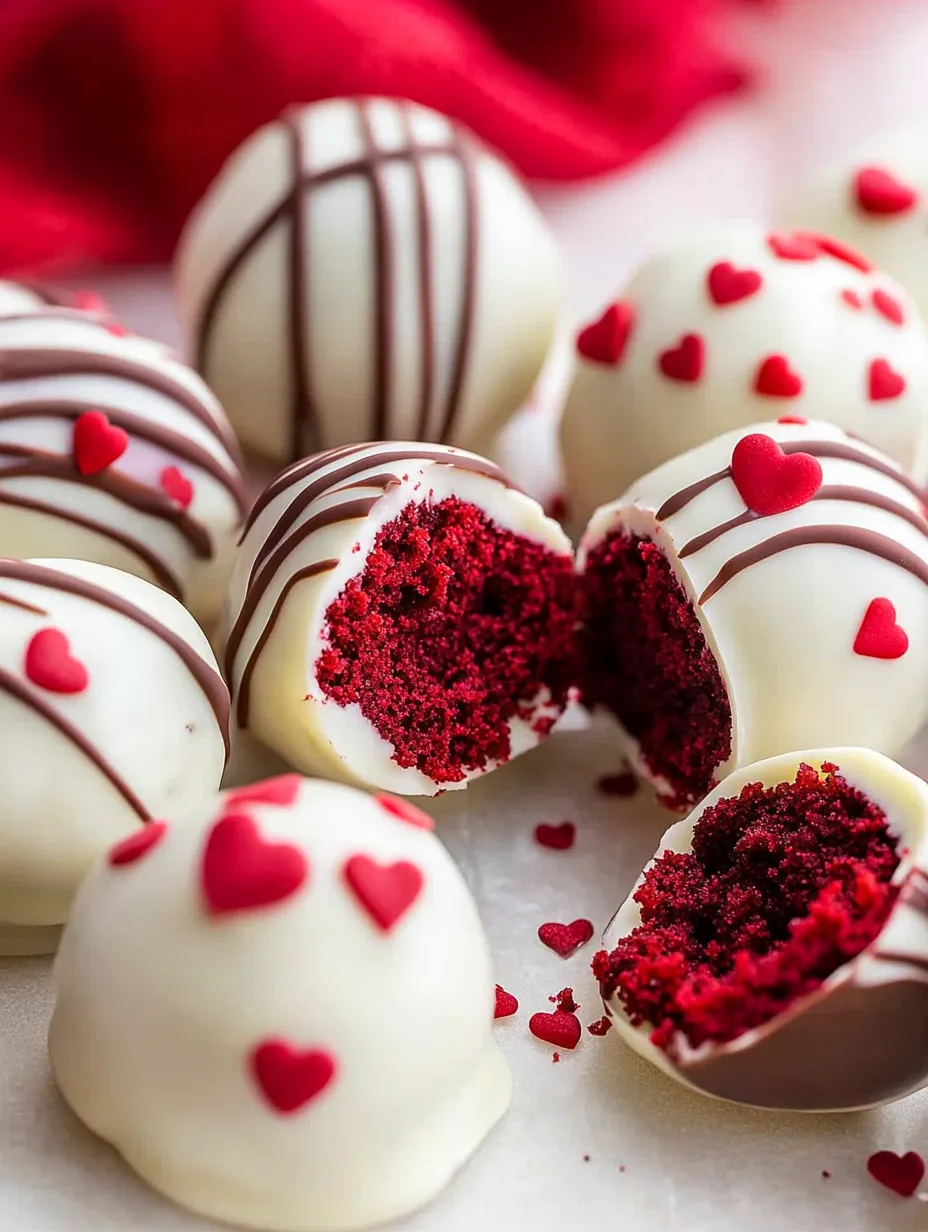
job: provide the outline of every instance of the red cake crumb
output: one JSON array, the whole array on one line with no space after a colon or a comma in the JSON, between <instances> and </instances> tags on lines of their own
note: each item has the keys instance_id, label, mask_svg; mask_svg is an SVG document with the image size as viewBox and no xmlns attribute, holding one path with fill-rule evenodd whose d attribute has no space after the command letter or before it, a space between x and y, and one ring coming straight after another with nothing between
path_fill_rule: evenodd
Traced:
<instances>
[{"instance_id":1,"label":"red cake crumb","mask_svg":"<svg viewBox=\"0 0 928 1232\"><path fill-rule=\"evenodd\" d=\"M558 1010L567 1013L574 1013L580 1008L579 1004L575 1002L572 988L564 988L555 996L547 998L549 1001L556 1005Z\"/></svg>"},{"instance_id":2,"label":"red cake crumb","mask_svg":"<svg viewBox=\"0 0 928 1232\"><path fill-rule=\"evenodd\" d=\"M821 1175L825 1179L830 1179L831 1175L830 1171L822 1169Z\"/></svg>"},{"instance_id":3,"label":"red cake crumb","mask_svg":"<svg viewBox=\"0 0 928 1232\"><path fill-rule=\"evenodd\" d=\"M691 605L663 553L653 542L619 532L605 538L590 551L582 585L581 679L584 702L590 707L603 706L614 713L626 731L639 743L644 763L670 786L664 801L676 809L692 806L711 789L716 769L731 756L731 712L727 691Z\"/></svg>"},{"instance_id":4,"label":"red cake crumb","mask_svg":"<svg viewBox=\"0 0 928 1232\"><path fill-rule=\"evenodd\" d=\"M694 830L691 853L663 852L634 894L643 922L610 953L599 952L592 966L604 999L618 995L633 1025L652 1024L651 1042L672 1053L680 1033L694 1048L706 1042L724 1043L773 1018L798 997L809 993L877 937L891 910L899 889L889 883L900 861L883 812L841 776L836 766L825 764L821 773L803 764L794 781L767 788L756 782L704 811Z\"/></svg>"},{"instance_id":5,"label":"red cake crumb","mask_svg":"<svg viewBox=\"0 0 928 1232\"><path fill-rule=\"evenodd\" d=\"M557 1051L552 1054L552 1063L556 1064L560 1062L560 1055Z\"/></svg>"},{"instance_id":6,"label":"red cake crumb","mask_svg":"<svg viewBox=\"0 0 928 1232\"><path fill-rule=\"evenodd\" d=\"M623 798L634 796L638 789L638 781L633 773L629 769L612 775L602 776L597 782L597 789L604 795Z\"/></svg>"},{"instance_id":7,"label":"red cake crumb","mask_svg":"<svg viewBox=\"0 0 928 1232\"><path fill-rule=\"evenodd\" d=\"M601 1037L605 1036L612 1027L612 1020L608 1017L604 1015L601 1019L588 1025L588 1032L594 1036Z\"/></svg>"},{"instance_id":8,"label":"red cake crumb","mask_svg":"<svg viewBox=\"0 0 928 1232\"><path fill-rule=\"evenodd\" d=\"M494 524L475 506L451 496L434 505L409 503L399 516L381 528L361 574L350 581L326 612L326 647L315 664L318 681L325 694L343 706L353 703L394 750L393 760L403 768L415 767L436 783L451 783L510 757L509 720L526 719L540 736L548 734L566 703L574 676L575 584L571 559ZM547 701L539 717L534 703L540 693Z\"/></svg>"}]
</instances>

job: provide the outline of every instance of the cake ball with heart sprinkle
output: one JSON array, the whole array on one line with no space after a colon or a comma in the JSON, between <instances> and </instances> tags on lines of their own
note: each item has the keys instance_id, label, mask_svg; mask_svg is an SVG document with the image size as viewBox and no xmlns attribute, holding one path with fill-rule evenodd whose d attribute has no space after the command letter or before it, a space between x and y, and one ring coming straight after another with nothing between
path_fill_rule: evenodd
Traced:
<instances>
[{"instance_id":1,"label":"cake ball with heart sprinkle","mask_svg":"<svg viewBox=\"0 0 928 1232\"><path fill-rule=\"evenodd\" d=\"M571 546L560 527L485 458L450 447L398 442L343 447L295 464L268 487L252 509L234 568L227 613L226 664L238 724L301 770L406 794L431 794L460 786L534 746L548 734L566 705L574 680L575 585Z\"/></svg>"},{"instance_id":2,"label":"cake ball with heart sprinkle","mask_svg":"<svg viewBox=\"0 0 928 1232\"><path fill-rule=\"evenodd\" d=\"M229 698L207 640L191 615L167 593L127 573L87 562L0 560L0 782L0 952L46 951L53 948L79 881L95 858L120 838L148 836L162 814L188 806L218 789L227 751Z\"/></svg>"},{"instance_id":3,"label":"cake ball with heart sprinkle","mask_svg":"<svg viewBox=\"0 0 928 1232\"><path fill-rule=\"evenodd\" d=\"M822 746L827 739L895 754L918 730L928 713L928 527L919 489L890 459L831 425L773 422L722 435L653 471L635 484L625 496L597 511L584 534L577 559L581 575L583 690L587 705L603 707L617 718L629 755L669 805L690 808L728 772L784 750Z\"/></svg>"},{"instance_id":4,"label":"cake ball with heart sprinkle","mask_svg":"<svg viewBox=\"0 0 928 1232\"><path fill-rule=\"evenodd\" d=\"M880 754L859 747L787 754L743 768L724 780L688 818L666 832L654 857L607 928L593 968L616 1035L672 1076L707 1094L760 1107L809 1111L860 1109L897 1099L928 1084L928 788L923 781Z\"/></svg>"},{"instance_id":5,"label":"cake ball with heart sprinkle","mask_svg":"<svg viewBox=\"0 0 928 1232\"><path fill-rule=\"evenodd\" d=\"M290 774L213 798L188 814L136 833L99 861L81 889L55 965L57 996L49 1042L53 1072L66 1101L89 1128L114 1146L143 1178L174 1200L206 1216L275 1232L340 1232L382 1223L430 1201L477 1148L508 1107L512 1080L492 1037L496 990L488 947L471 893L422 812L403 801Z\"/></svg>"},{"instance_id":6,"label":"cake ball with heart sprinkle","mask_svg":"<svg viewBox=\"0 0 928 1232\"><path fill-rule=\"evenodd\" d=\"M928 440L928 336L911 298L891 277L877 271L866 259L836 241L811 233L772 233L744 224L698 232L667 246L645 262L621 294L576 336L575 375L560 430L571 506L582 525L596 507L617 498L639 476L719 433L763 419L789 415L832 422L872 443L915 475L928 464L922 453Z\"/></svg>"}]
</instances>

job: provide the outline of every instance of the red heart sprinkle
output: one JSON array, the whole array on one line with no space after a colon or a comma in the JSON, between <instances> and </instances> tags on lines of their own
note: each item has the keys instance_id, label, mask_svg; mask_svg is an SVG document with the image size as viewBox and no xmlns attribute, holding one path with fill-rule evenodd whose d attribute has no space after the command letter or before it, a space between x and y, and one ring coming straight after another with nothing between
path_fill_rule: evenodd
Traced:
<instances>
[{"instance_id":1,"label":"red heart sprinkle","mask_svg":"<svg viewBox=\"0 0 928 1232\"><path fill-rule=\"evenodd\" d=\"M260 803L281 806L290 806L294 804L299 794L303 779L300 774L290 773L271 778L230 791L225 798L226 808L251 803Z\"/></svg>"},{"instance_id":2,"label":"red heart sprinkle","mask_svg":"<svg viewBox=\"0 0 928 1232\"><path fill-rule=\"evenodd\" d=\"M26 649L24 667L27 678L34 684L47 691L64 694L75 694L83 692L88 686L89 678L85 665L70 654L69 641L63 632L55 628L45 628L33 635Z\"/></svg>"},{"instance_id":3,"label":"red heart sprinkle","mask_svg":"<svg viewBox=\"0 0 928 1232\"><path fill-rule=\"evenodd\" d=\"M778 514L800 506L812 499L822 484L822 469L817 459L806 453L784 454L779 444L766 434L754 433L742 438L734 448L731 464L731 476L740 495L750 510L763 516Z\"/></svg>"},{"instance_id":4,"label":"red heart sprinkle","mask_svg":"<svg viewBox=\"0 0 928 1232\"><path fill-rule=\"evenodd\" d=\"M886 598L875 598L870 602L856 636L853 647L855 653L862 656L891 660L898 659L906 653L909 645L909 639L904 629L896 623L896 611L891 601Z\"/></svg>"},{"instance_id":5,"label":"red heart sprinkle","mask_svg":"<svg viewBox=\"0 0 928 1232\"><path fill-rule=\"evenodd\" d=\"M732 263L725 261L713 265L708 272L707 283L709 294L715 304L722 306L737 302L754 295L762 286L762 276L758 271L751 269L737 269Z\"/></svg>"},{"instance_id":6,"label":"red heart sprinkle","mask_svg":"<svg viewBox=\"0 0 928 1232\"><path fill-rule=\"evenodd\" d=\"M110 334L116 337L128 337L130 332L127 328L115 322L111 322L106 325L106 328Z\"/></svg>"},{"instance_id":7,"label":"red heart sprinkle","mask_svg":"<svg viewBox=\"0 0 928 1232\"><path fill-rule=\"evenodd\" d=\"M557 825L542 823L535 827L534 834L535 841L541 846L555 850L566 850L571 848L575 840L576 828L573 822L566 821Z\"/></svg>"},{"instance_id":8,"label":"red heart sprinkle","mask_svg":"<svg viewBox=\"0 0 928 1232\"><path fill-rule=\"evenodd\" d=\"M122 429L111 424L105 414L98 410L90 410L82 413L73 424L72 451L76 468L82 475L93 475L102 472L123 455L128 445L128 434Z\"/></svg>"},{"instance_id":9,"label":"red heart sprinkle","mask_svg":"<svg viewBox=\"0 0 928 1232\"><path fill-rule=\"evenodd\" d=\"M167 824L161 820L146 824L110 849L107 860L111 867L120 867L134 863L156 846L167 832Z\"/></svg>"},{"instance_id":10,"label":"red heart sprinkle","mask_svg":"<svg viewBox=\"0 0 928 1232\"><path fill-rule=\"evenodd\" d=\"M906 387L906 382L904 377L893 369L885 359L880 358L872 361L869 368L868 379L868 386L869 398L873 401L889 400L894 399L902 394Z\"/></svg>"},{"instance_id":11,"label":"red heart sprinkle","mask_svg":"<svg viewBox=\"0 0 928 1232\"><path fill-rule=\"evenodd\" d=\"M293 844L269 842L263 839L253 818L246 814L227 814L214 824L207 841L202 862L202 887L208 910L215 915L270 906L291 897L305 884L309 876L309 864L303 852Z\"/></svg>"},{"instance_id":12,"label":"red heart sprinkle","mask_svg":"<svg viewBox=\"0 0 928 1232\"><path fill-rule=\"evenodd\" d=\"M661 353L658 358L659 370L668 378L676 381L690 383L698 381L703 372L705 361L705 345L703 340L698 334L685 334L676 346Z\"/></svg>"},{"instance_id":13,"label":"red heart sprinkle","mask_svg":"<svg viewBox=\"0 0 928 1232\"><path fill-rule=\"evenodd\" d=\"M575 1049L581 1037L581 1029L580 1022L574 1014L560 1011L550 1013L535 1013L529 1021L529 1030L537 1039L555 1046L571 1050Z\"/></svg>"},{"instance_id":14,"label":"red heart sprinkle","mask_svg":"<svg viewBox=\"0 0 928 1232\"><path fill-rule=\"evenodd\" d=\"M805 417L785 415L778 418L776 423L786 425L797 425L802 426L808 424L808 420Z\"/></svg>"},{"instance_id":15,"label":"red heart sprinkle","mask_svg":"<svg viewBox=\"0 0 928 1232\"><path fill-rule=\"evenodd\" d=\"M519 1005L517 998L513 995L504 990L501 986L497 984L495 995L495 1006L494 1019L499 1019L512 1016L518 1011Z\"/></svg>"},{"instance_id":16,"label":"red heart sprinkle","mask_svg":"<svg viewBox=\"0 0 928 1232\"><path fill-rule=\"evenodd\" d=\"M864 305L860 296L854 289L843 289L840 293L841 299L848 305L856 310L862 310Z\"/></svg>"},{"instance_id":17,"label":"red heart sprinkle","mask_svg":"<svg viewBox=\"0 0 928 1232\"><path fill-rule=\"evenodd\" d=\"M768 236L767 243L772 252L778 257L785 260L802 261L814 261L819 255L819 248L816 242L807 235L797 234L772 234Z\"/></svg>"},{"instance_id":18,"label":"red heart sprinkle","mask_svg":"<svg viewBox=\"0 0 928 1232\"><path fill-rule=\"evenodd\" d=\"M345 880L359 902L380 929L387 933L396 924L417 899L423 887L424 879L420 870L412 863L402 861L389 865L381 865L367 855L355 855L347 861L344 868Z\"/></svg>"},{"instance_id":19,"label":"red heart sprinkle","mask_svg":"<svg viewBox=\"0 0 928 1232\"><path fill-rule=\"evenodd\" d=\"M871 297L874 308L891 323L898 325L904 324L905 317L903 307L896 299L883 289L879 288L874 290Z\"/></svg>"},{"instance_id":20,"label":"red heart sprinkle","mask_svg":"<svg viewBox=\"0 0 928 1232\"><path fill-rule=\"evenodd\" d=\"M881 216L889 216L907 212L916 204L918 197L916 190L895 177L892 173L880 167L870 166L858 171L853 182L857 203L863 212Z\"/></svg>"},{"instance_id":21,"label":"red heart sprinkle","mask_svg":"<svg viewBox=\"0 0 928 1232\"><path fill-rule=\"evenodd\" d=\"M756 375L754 387L756 392L764 396L790 398L798 396L802 392L803 384L801 377L791 369L785 356L776 354L769 356L761 362Z\"/></svg>"},{"instance_id":22,"label":"red heart sprinkle","mask_svg":"<svg viewBox=\"0 0 928 1232\"><path fill-rule=\"evenodd\" d=\"M424 812L406 801L386 794L378 794L373 797L376 803L385 811L402 822L424 830L434 830L434 820Z\"/></svg>"},{"instance_id":23,"label":"red heart sprinkle","mask_svg":"<svg viewBox=\"0 0 928 1232\"><path fill-rule=\"evenodd\" d=\"M638 788L638 781L631 771L627 770L620 773L603 776L598 780L596 785L599 792L605 795L617 797L630 797L636 795Z\"/></svg>"},{"instance_id":24,"label":"red heart sprinkle","mask_svg":"<svg viewBox=\"0 0 928 1232\"><path fill-rule=\"evenodd\" d=\"M801 236L816 246L819 252L851 266L864 273L869 273L875 268L869 260L857 251L831 237L816 233L802 232Z\"/></svg>"},{"instance_id":25,"label":"red heart sprinkle","mask_svg":"<svg viewBox=\"0 0 928 1232\"><path fill-rule=\"evenodd\" d=\"M631 303L619 301L609 305L600 317L580 331L576 340L576 348L579 354L590 361L609 366L617 366L626 349L635 317L635 309Z\"/></svg>"},{"instance_id":26,"label":"red heart sprinkle","mask_svg":"<svg viewBox=\"0 0 928 1232\"><path fill-rule=\"evenodd\" d=\"M593 924L588 920L580 918L570 924L554 923L546 923L539 927L538 936L542 943L561 957L566 959L591 940L594 932Z\"/></svg>"},{"instance_id":27,"label":"red heart sprinkle","mask_svg":"<svg viewBox=\"0 0 928 1232\"><path fill-rule=\"evenodd\" d=\"M162 470L160 477L160 485L168 497L184 509L188 508L192 502L194 495L194 486L175 465Z\"/></svg>"},{"instance_id":28,"label":"red heart sprinkle","mask_svg":"<svg viewBox=\"0 0 928 1232\"><path fill-rule=\"evenodd\" d=\"M269 1039L256 1046L249 1056L249 1067L252 1075L269 1105L281 1114L291 1114L306 1106L328 1087L336 1075L337 1063L332 1053L319 1049L298 1050L287 1041L280 1039Z\"/></svg>"},{"instance_id":29,"label":"red heart sprinkle","mask_svg":"<svg viewBox=\"0 0 928 1232\"><path fill-rule=\"evenodd\" d=\"M110 310L108 304L98 293L83 289L75 292L73 296L73 307L82 311L104 315L108 315Z\"/></svg>"},{"instance_id":30,"label":"red heart sprinkle","mask_svg":"<svg viewBox=\"0 0 928 1232\"><path fill-rule=\"evenodd\" d=\"M925 1172L925 1163L918 1153L911 1151L901 1156L889 1150L881 1150L871 1155L867 1161L867 1170L874 1179L900 1196L909 1197L913 1195L921 1182Z\"/></svg>"}]
</instances>

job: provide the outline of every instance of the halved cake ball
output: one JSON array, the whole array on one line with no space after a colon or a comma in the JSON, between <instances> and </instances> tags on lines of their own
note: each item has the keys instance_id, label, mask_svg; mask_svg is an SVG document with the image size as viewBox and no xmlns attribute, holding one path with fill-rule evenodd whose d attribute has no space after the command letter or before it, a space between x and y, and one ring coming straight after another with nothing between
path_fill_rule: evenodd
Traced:
<instances>
[{"instance_id":1,"label":"halved cake ball","mask_svg":"<svg viewBox=\"0 0 928 1232\"><path fill-rule=\"evenodd\" d=\"M891 460L832 426L786 419L726 434L658 468L635 484L625 496L595 513L580 545L582 691L587 706L605 708L617 718L631 759L670 806L685 809L696 803L730 770L789 749L820 746L827 740L867 746L892 755L918 730L928 713L928 527L919 489Z\"/></svg>"},{"instance_id":2,"label":"halved cake ball","mask_svg":"<svg viewBox=\"0 0 928 1232\"><path fill-rule=\"evenodd\" d=\"M791 753L743 768L723 781L687 819L673 826L605 932L593 969L616 1034L670 1075L707 1094L760 1107L814 1111L859 1109L896 1099L928 1083L928 786L883 755L860 748Z\"/></svg>"},{"instance_id":3,"label":"halved cake ball","mask_svg":"<svg viewBox=\"0 0 928 1232\"><path fill-rule=\"evenodd\" d=\"M49 1036L50 1062L63 1097L86 1126L112 1144L145 1180L179 1203L212 1218L280 1232L339 1232L387 1222L431 1200L473 1153L510 1104L511 1077L492 1037L495 986L490 954L474 901L454 862L430 830L430 819L403 801L290 775L207 800L188 814L133 835L98 863L81 889L55 965L57 1000Z\"/></svg>"},{"instance_id":4,"label":"halved cake ball","mask_svg":"<svg viewBox=\"0 0 928 1232\"><path fill-rule=\"evenodd\" d=\"M238 724L302 770L407 794L431 794L460 786L533 746L548 734L565 707L574 678L575 585L571 546L560 527L486 459L454 448L399 442L344 447L297 463L269 486L251 512L234 570L227 613L226 663Z\"/></svg>"},{"instance_id":5,"label":"halved cake ball","mask_svg":"<svg viewBox=\"0 0 928 1232\"><path fill-rule=\"evenodd\" d=\"M94 859L120 838L143 836L163 813L186 807L218 788L227 754L229 697L207 640L192 616L166 592L122 571L84 562L53 560L0 560L0 855L0 953L51 951L79 882Z\"/></svg>"},{"instance_id":6,"label":"halved cake ball","mask_svg":"<svg viewBox=\"0 0 928 1232\"><path fill-rule=\"evenodd\" d=\"M832 422L867 440L920 478L928 463L928 337L913 301L898 283L842 244L814 233L768 233L758 227L744 224L698 231L663 248L642 265L619 297L577 335L575 373L561 428L569 505L582 526L597 506L616 499L639 476L722 432L786 414Z\"/></svg>"}]
</instances>

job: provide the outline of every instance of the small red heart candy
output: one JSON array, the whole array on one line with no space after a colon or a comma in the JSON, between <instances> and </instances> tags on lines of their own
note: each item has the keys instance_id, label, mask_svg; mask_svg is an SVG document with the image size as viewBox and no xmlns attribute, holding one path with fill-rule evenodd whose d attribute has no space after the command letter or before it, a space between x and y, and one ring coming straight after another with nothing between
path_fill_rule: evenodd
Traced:
<instances>
[{"instance_id":1,"label":"small red heart candy","mask_svg":"<svg viewBox=\"0 0 928 1232\"><path fill-rule=\"evenodd\" d=\"M856 310L862 310L864 306L863 302L859 294L854 289L843 289L840 294L843 301L852 308Z\"/></svg>"},{"instance_id":2,"label":"small red heart candy","mask_svg":"<svg viewBox=\"0 0 928 1232\"><path fill-rule=\"evenodd\" d=\"M715 304L722 306L737 302L754 295L762 287L762 276L758 271L751 269L738 269L732 263L725 261L713 265L708 272L707 283L709 294Z\"/></svg>"},{"instance_id":3,"label":"small red heart candy","mask_svg":"<svg viewBox=\"0 0 928 1232\"><path fill-rule=\"evenodd\" d=\"M740 495L749 509L763 516L778 514L800 506L812 499L822 484L822 471L818 460L809 454L801 453L785 454L777 442L765 434L755 433L740 439L733 452L731 466L731 476Z\"/></svg>"},{"instance_id":4,"label":"small red heart candy","mask_svg":"<svg viewBox=\"0 0 928 1232\"><path fill-rule=\"evenodd\" d=\"M563 958L567 958L590 941L595 930L589 920L580 918L569 924L551 922L543 924L538 930L538 936L543 944Z\"/></svg>"},{"instance_id":5,"label":"small red heart candy","mask_svg":"<svg viewBox=\"0 0 928 1232\"><path fill-rule=\"evenodd\" d=\"M658 358L660 371L668 378L676 381L691 383L698 381L703 372L705 361L705 345L703 340L698 334L685 334L676 346L662 352Z\"/></svg>"},{"instance_id":6,"label":"small red heart candy","mask_svg":"<svg viewBox=\"0 0 928 1232\"><path fill-rule=\"evenodd\" d=\"M434 830L434 820L424 812L406 801L387 794L377 794L372 799L385 811L402 822L424 830Z\"/></svg>"},{"instance_id":7,"label":"small red heart candy","mask_svg":"<svg viewBox=\"0 0 928 1232\"><path fill-rule=\"evenodd\" d=\"M853 648L855 653L862 656L891 660L898 659L906 653L909 645L909 639L904 629L896 623L896 611L891 601L886 598L875 598L870 602L856 636Z\"/></svg>"},{"instance_id":8,"label":"small red heart candy","mask_svg":"<svg viewBox=\"0 0 928 1232\"><path fill-rule=\"evenodd\" d=\"M802 392L803 384L801 377L791 369L785 356L776 354L768 357L761 362L756 375L754 386L756 392L764 396L788 398L799 396Z\"/></svg>"},{"instance_id":9,"label":"small red heart candy","mask_svg":"<svg viewBox=\"0 0 928 1232\"><path fill-rule=\"evenodd\" d=\"M810 232L800 232L801 237L815 245L819 252L851 266L860 271L866 273L872 272L874 267L870 261L860 253L832 237Z\"/></svg>"},{"instance_id":10,"label":"small red heart candy","mask_svg":"<svg viewBox=\"0 0 928 1232\"><path fill-rule=\"evenodd\" d=\"M916 204L918 197L916 190L903 182L886 169L870 165L859 170L854 178L854 190L858 206L865 213L881 216L889 216L907 212Z\"/></svg>"},{"instance_id":11,"label":"small red heart candy","mask_svg":"<svg viewBox=\"0 0 928 1232\"><path fill-rule=\"evenodd\" d=\"M497 984L495 995L495 1006L494 1019L498 1019L508 1017L513 1015L518 1011L519 1005L517 998L513 995L504 990L501 986Z\"/></svg>"},{"instance_id":12,"label":"small red heart candy","mask_svg":"<svg viewBox=\"0 0 928 1232\"><path fill-rule=\"evenodd\" d=\"M269 1105L276 1111L283 1114L291 1114L304 1107L320 1095L331 1083L336 1076L337 1064L333 1054L321 1049L298 1050L287 1041L280 1039L269 1039L256 1046L249 1057L249 1067L253 1077Z\"/></svg>"},{"instance_id":13,"label":"small red heart candy","mask_svg":"<svg viewBox=\"0 0 928 1232\"><path fill-rule=\"evenodd\" d=\"M83 692L88 686L89 678L85 665L71 655L68 640L64 633L55 628L45 628L33 635L26 649L24 668L27 678L34 684L47 691L64 694L75 694Z\"/></svg>"},{"instance_id":14,"label":"small red heart candy","mask_svg":"<svg viewBox=\"0 0 928 1232\"><path fill-rule=\"evenodd\" d=\"M574 1014L561 1011L550 1013L537 1013L532 1016L529 1023L530 1032L540 1040L558 1047L571 1050L575 1049L581 1038L581 1028L579 1020Z\"/></svg>"},{"instance_id":15,"label":"small red heart candy","mask_svg":"<svg viewBox=\"0 0 928 1232\"><path fill-rule=\"evenodd\" d=\"M278 776L230 791L225 798L226 808L251 803L261 803L280 806L290 806L294 804L299 794L303 779L300 774L292 773Z\"/></svg>"},{"instance_id":16,"label":"small red heart candy","mask_svg":"<svg viewBox=\"0 0 928 1232\"><path fill-rule=\"evenodd\" d=\"M566 821L557 825L542 823L535 827L534 836L537 843L542 846L555 850L566 850L572 847L575 840L576 828L573 823Z\"/></svg>"},{"instance_id":17,"label":"small red heart candy","mask_svg":"<svg viewBox=\"0 0 928 1232\"><path fill-rule=\"evenodd\" d=\"M767 243L772 252L781 259L796 261L812 261L817 259L819 255L819 245L809 236L798 233L793 234L772 234L768 236Z\"/></svg>"},{"instance_id":18,"label":"small red heart candy","mask_svg":"<svg viewBox=\"0 0 928 1232\"><path fill-rule=\"evenodd\" d=\"M345 880L358 901L381 930L388 932L416 901L423 887L424 879L420 870L411 862L403 861L384 866L367 855L354 855L346 863L344 869Z\"/></svg>"},{"instance_id":19,"label":"small red heart candy","mask_svg":"<svg viewBox=\"0 0 928 1232\"><path fill-rule=\"evenodd\" d=\"M253 818L246 814L227 814L212 827L205 848L201 871L202 887L208 910L215 915L270 906L292 897L309 878L309 864L303 852L293 844L268 842L263 839Z\"/></svg>"},{"instance_id":20,"label":"small red heart candy","mask_svg":"<svg viewBox=\"0 0 928 1232\"><path fill-rule=\"evenodd\" d=\"M893 324L900 326L904 324L905 316L902 304L882 288L878 288L873 291L871 298L873 305L877 312Z\"/></svg>"},{"instance_id":21,"label":"small red heart candy","mask_svg":"<svg viewBox=\"0 0 928 1232\"><path fill-rule=\"evenodd\" d=\"M599 318L581 330L576 339L576 349L581 356L593 362L609 366L616 366L621 361L628 342L635 317L634 306L627 302L619 301L609 305Z\"/></svg>"},{"instance_id":22,"label":"small red heart candy","mask_svg":"<svg viewBox=\"0 0 928 1232\"><path fill-rule=\"evenodd\" d=\"M189 508L194 496L194 487L188 478L175 466L170 466L162 470L160 477L160 484L167 497L185 509Z\"/></svg>"},{"instance_id":23,"label":"small red heart candy","mask_svg":"<svg viewBox=\"0 0 928 1232\"><path fill-rule=\"evenodd\" d=\"M906 382L904 377L893 369L886 359L879 358L872 361L869 368L868 377L868 393L871 401L891 400L900 396L906 388Z\"/></svg>"},{"instance_id":24,"label":"small red heart candy","mask_svg":"<svg viewBox=\"0 0 928 1232\"><path fill-rule=\"evenodd\" d=\"M82 413L73 424L72 451L76 468L82 475L93 475L104 471L125 452L128 445L128 434L122 429L111 424L105 414L98 410L90 410Z\"/></svg>"},{"instance_id":25,"label":"small red heart candy","mask_svg":"<svg viewBox=\"0 0 928 1232\"><path fill-rule=\"evenodd\" d=\"M891 1151L883 1150L871 1155L867 1161L867 1169L873 1178L902 1197L909 1197L914 1194L922 1180L925 1172L925 1163L918 1153L911 1151L901 1156Z\"/></svg>"},{"instance_id":26,"label":"small red heart candy","mask_svg":"<svg viewBox=\"0 0 928 1232\"><path fill-rule=\"evenodd\" d=\"M106 859L111 867L120 867L134 863L155 847L161 840L167 831L167 824L162 821L154 821L145 825L111 848Z\"/></svg>"}]
</instances>

